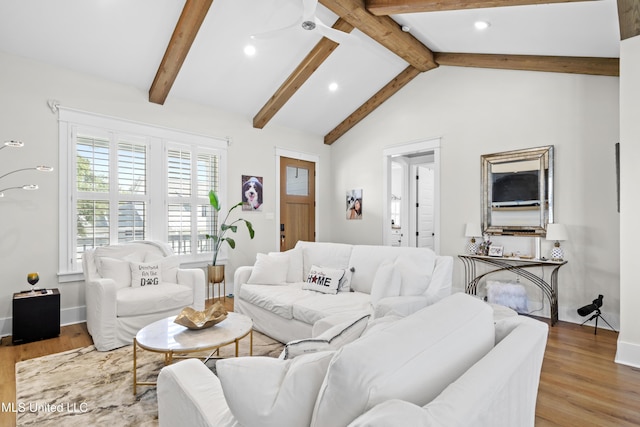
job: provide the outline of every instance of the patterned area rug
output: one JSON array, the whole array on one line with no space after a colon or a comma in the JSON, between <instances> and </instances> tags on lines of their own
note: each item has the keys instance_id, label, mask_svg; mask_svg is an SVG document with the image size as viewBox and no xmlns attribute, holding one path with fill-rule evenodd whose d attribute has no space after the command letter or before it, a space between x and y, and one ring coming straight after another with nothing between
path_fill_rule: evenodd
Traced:
<instances>
[{"instance_id":1,"label":"patterned area rug","mask_svg":"<svg viewBox=\"0 0 640 427\"><path fill-rule=\"evenodd\" d=\"M107 352L97 352L93 346L82 348L16 363L17 426L60 426L158 426L158 420L156 390L155 386L138 386L137 396L133 396L133 347L129 346ZM164 355L138 349L138 382L155 382L159 371L163 366ZM253 356L278 357L283 348L282 344L257 332L253 332ZM249 355L249 337L240 341L239 355ZM235 353L235 346L229 345L220 350L220 357L232 357ZM211 361L206 364L212 369L216 361Z\"/></svg>"}]
</instances>

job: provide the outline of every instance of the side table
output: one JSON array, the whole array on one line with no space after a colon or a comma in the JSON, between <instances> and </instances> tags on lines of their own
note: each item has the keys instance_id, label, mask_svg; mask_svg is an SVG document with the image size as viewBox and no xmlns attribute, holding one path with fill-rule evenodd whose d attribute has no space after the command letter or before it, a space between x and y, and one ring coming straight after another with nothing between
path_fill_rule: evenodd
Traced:
<instances>
[{"instance_id":1,"label":"side table","mask_svg":"<svg viewBox=\"0 0 640 427\"><path fill-rule=\"evenodd\" d=\"M12 334L12 343L17 344L26 343L56 337L60 335L60 294L58 289L43 289L34 291L25 291L13 294L13 311Z\"/></svg>"},{"instance_id":2,"label":"side table","mask_svg":"<svg viewBox=\"0 0 640 427\"><path fill-rule=\"evenodd\" d=\"M479 284L481 279L490 274L506 271L513 273L524 278L541 289L544 295L548 298L550 305L550 323L553 327L558 321L558 282L557 278L559 268L566 264L568 261L557 261L513 258L472 255L457 255L463 262L465 270L465 292L469 294L476 295ZM539 276L528 270L533 267L551 267L550 282L544 279L544 275ZM494 268L481 274L476 274L476 264L483 264Z\"/></svg>"}]
</instances>

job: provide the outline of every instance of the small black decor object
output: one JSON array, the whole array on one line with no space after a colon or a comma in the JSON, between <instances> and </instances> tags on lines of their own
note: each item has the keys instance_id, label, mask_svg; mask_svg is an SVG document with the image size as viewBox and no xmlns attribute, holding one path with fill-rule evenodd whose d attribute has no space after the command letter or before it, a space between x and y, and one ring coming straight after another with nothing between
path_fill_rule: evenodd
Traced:
<instances>
[{"instance_id":1,"label":"small black decor object","mask_svg":"<svg viewBox=\"0 0 640 427\"><path fill-rule=\"evenodd\" d=\"M599 295L598 298L594 299L591 304L586 305L577 309L578 314L583 317L588 315L594 313L591 317L580 325L584 325L585 323L594 319L596 320L595 326L594 335L597 334L598 320L600 317L614 332L618 332L606 321L606 319L602 316L600 308L603 304L603 295Z\"/></svg>"}]
</instances>

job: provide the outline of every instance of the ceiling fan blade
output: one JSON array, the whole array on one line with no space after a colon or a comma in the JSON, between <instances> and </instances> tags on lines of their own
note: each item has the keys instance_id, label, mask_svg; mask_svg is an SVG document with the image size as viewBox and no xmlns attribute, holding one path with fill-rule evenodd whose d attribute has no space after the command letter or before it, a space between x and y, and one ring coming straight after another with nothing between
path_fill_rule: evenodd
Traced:
<instances>
[{"instance_id":1,"label":"ceiling fan blade","mask_svg":"<svg viewBox=\"0 0 640 427\"><path fill-rule=\"evenodd\" d=\"M303 13L302 15L303 21L308 20L313 20L314 17L316 12L318 1L319 0L302 0L303 2Z\"/></svg>"},{"instance_id":2,"label":"ceiling fan blade","mask_svg":"<svg viewBox=\"0 0 640 427\"><path fill-rule=\"evenodd\" d=\"M316 17L315 20L316 26L316 30L325 37L339 44L352 43L356 42L357 38L348 33L338 30L326 25Z\"/></svg>"},{"instance_id":3,"label":"ceiling fan blade","mask_svg":"<svg viewBox=\"0 0 640 427\"><path fill-rule=\"evenodd\" d=\"M281 35L291 30L292 29L300 26L300 20L298 20L292 24L288 25L288 26L277 29L271 30L261 33L254 34L250 35L250 38L259 40L273 38Z\"/></svg>"}]
</instances>

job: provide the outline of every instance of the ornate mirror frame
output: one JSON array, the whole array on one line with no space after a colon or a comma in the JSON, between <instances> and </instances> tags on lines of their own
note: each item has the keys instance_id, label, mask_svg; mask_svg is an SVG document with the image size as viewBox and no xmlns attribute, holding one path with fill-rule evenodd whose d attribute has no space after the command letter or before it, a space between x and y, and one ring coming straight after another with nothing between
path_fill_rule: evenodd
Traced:
<instances>
[{"instance_id":1,"label":"ornate mirror frame","mask_svg":"<svg viewBox=\"0 0 640 427\"><path fill-rule=\"evenodd\" d=\"M546 236L546 223L553 223L554 157L554 145L481 155L482 207L482 231L491 235L511 235L541 237ZM519 200L495 202L494 191L500 178L509 175L517 178L519 172L524 172L537 182L537 198L533 200L520 201Z\"/></svg>"}]
</instances>

